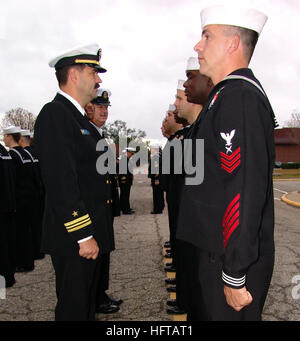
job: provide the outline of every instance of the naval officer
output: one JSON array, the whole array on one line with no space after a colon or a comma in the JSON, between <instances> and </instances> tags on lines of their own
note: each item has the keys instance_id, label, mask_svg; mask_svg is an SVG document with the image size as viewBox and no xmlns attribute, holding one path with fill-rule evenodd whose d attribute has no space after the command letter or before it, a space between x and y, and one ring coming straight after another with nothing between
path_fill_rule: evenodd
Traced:
<instances>
[{"instance_id":1,"label":"naval officer","mask_svg":"<svg viewBox=\"0 0 300 341\"><path fill-rule=\"evenodd\" d=\"M96 43L75 48L63 53L51 60L49 66L55 68L60 90L52 102L45 104L36 120L34 136L36 152L40 162L41 172L46 194L42 243L42 251L51 255L56 277L57 304L55 310L55 320L95 320L95 300L97 280L101 266L101 255L110 252L114 249L112 222L108 209L109 201L109 193L107 184L108 176L96 173L96 162L99 154L96 150L97 139L93 137L90 131L91 125L85 115L84 106L97 97L97 90L101 81L98 74L107 71L100 65L101 51Z\"/></svg>"},{"instance_id":2,"label":"naval officer","mask_svg":"<svg viewBox=\"0 0 300 341\"><path fill-rule=\"evenodd\" d=\"M86 113L92 126L91 133L98 140L104 141L104 134L102 128L107 121L109 112L108 110L111 105L110 99L111 93L110 89L100 88L98 90L97 97L85 106ZM100 313L107 314L119 312L119 306L123 301L120 299L114 299L108 296L106 292L109 288L110 253L106 253L102 255L102 270L100 274L96 298L96 313ZM113 221L115 216L119 216L120 214L119 194L116 182L116 174L109 174L109 179L107 183L111 190L110 203L109 207L111 211L110 215ZM105 141L105 149L103 150L110 148Z\"/></svg>"}]
</instances>

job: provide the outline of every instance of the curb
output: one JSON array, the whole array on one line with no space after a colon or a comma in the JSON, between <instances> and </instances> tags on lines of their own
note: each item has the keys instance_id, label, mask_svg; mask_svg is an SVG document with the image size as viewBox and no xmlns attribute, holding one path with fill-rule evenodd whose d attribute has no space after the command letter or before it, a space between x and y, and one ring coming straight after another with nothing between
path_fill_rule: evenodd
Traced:
<instances>
[{"instance_id":1,"label":"curb","mask_svg":"<svg viewBox=\"0 0 300 341\"><path fill-rule=\"evenodd\" d=\"M282 197L281 195L281 200L288 204L296 207L300 207L300 203L298 202L293 201L288 199L287 198L288 192L286 195L285 193Z\"/></svg>"},{"instance_id":2,"label":"curb","mask_svg":"<svg viewBox=\"0 0 300 341\"><path fill-rule=\"evenodd\" d=\"M274 179L273 177L273 182L275 182L279 181L277 182L282 181L300 181L300 178L285 178L287 179L282 178L280 179L278 178Z\"/></svg>"}]
</instances>

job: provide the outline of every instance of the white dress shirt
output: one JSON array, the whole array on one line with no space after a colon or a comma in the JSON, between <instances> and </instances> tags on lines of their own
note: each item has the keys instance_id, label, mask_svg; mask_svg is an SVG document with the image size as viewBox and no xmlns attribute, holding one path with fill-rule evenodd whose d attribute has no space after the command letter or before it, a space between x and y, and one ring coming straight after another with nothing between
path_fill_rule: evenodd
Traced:
<instances>
[{"instance_id":1,"label":"white dress shirt","mask_svg":"<svg viewBox=\"0 0 300 341\"><path fill-rule=\"evenodd\" d=\"M79 103L72 97L71 96L60 89L58 92L58 93L66 98L80 111L83 116L85 115L85 111Z\"/></svg>"}]
</instances>

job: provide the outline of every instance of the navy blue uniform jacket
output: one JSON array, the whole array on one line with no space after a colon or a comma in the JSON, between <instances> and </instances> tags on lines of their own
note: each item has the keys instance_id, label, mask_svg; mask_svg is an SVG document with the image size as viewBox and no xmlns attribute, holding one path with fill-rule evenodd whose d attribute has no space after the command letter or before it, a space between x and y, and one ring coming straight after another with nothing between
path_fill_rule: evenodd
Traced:
<instances>
[{"instance_id":1,"label":"navy blue uniform jacket","mask_svg":"<svg viewBox=\"0 0 300 341\"><path fill-rule=\"evenodd\" d=\"M247 269L256 262L260 254L274 253L274 206L272 176L275 156L274 141L274 115L267 97L253 84L246 80L240 79L229 79L221 82L213 89L207 102L198 118L191 128L187 137L191 139L204 139L204 181L198 185L184 185L182 193L177 234L177 237L193 244L199 248L219 255L223 260L223 280L226 285L237 288L243 287L246 282ZM240 76L245 77L261 86L250 69L241 69L234 72L231 76Z\"/></svg>"},{"instance_id":2,"label":"navy blue uniform jacket","mask_svg":"<svg viewBox=\"0 0 300 341\"><path fill-rule=\"evenodd\" d=\"M97 140L91 133L91 126L89 122L68 99L58 93L54 100L43 107L37 118L34 135L36 152L40 163L41 173L46 192L42 242L42 252L54 255L71 256L78 253L79 248L78 241L92 235L97 241L101 254L111 252L114 248L114 242L111 211L108 207L111 203L109 175L98 175L96 168L96 162L101 153L96 151Z\"/></svg>"}]
</instances>

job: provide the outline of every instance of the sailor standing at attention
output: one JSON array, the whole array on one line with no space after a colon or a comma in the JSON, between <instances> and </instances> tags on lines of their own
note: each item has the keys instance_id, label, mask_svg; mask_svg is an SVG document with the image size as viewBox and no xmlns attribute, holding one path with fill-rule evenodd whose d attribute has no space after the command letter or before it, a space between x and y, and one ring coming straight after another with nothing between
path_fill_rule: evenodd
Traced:
<instances>
[{"instance_id":1,"label":"sailor standing at attention","mask_svg":"<svg viewBox=\"0 0 300 341\"><path fill-rule=\"evenodd\" d=\"M5 145L9 148L9 154L13 161L16 177L16 272L26 272L34 270L34 261L33 240L32 236L33 230L33 222L31 214L32 210L32 205L34 206L37 198L36 193L36 188L33 169L33 164L32 160L19 144L21 136L21 128L19 127L12 126L3 129L4 141Z\"/></svg>"},{"instance_id":2,"label":"sailor standing at attention","mask_svg":"<svg viewBox=\"0 0 300 341\"><path fill-rule=\"evenodd\" d=\"M202 25L202 39L195 47L200 64L200 73L210 78L214 87L201 113L193 125L187 137L194 140L201 139L205 140L204 153L204 181L200 184L195 182L193 177L186 176L182 193L177 234L177 238L193 244L197 249L198 281L189 284L197 287L198 297L187 307L189 320L260 320L262 311L272 276L274 260L274 205L272 177L275 153L274 146L274 128L276 124L273 111L264 90L248 66L259 36L267 19L266 15L257 10L227 5L222 6L218 5L204 9L201 13Z\"/></svg>"}]
</instances>

